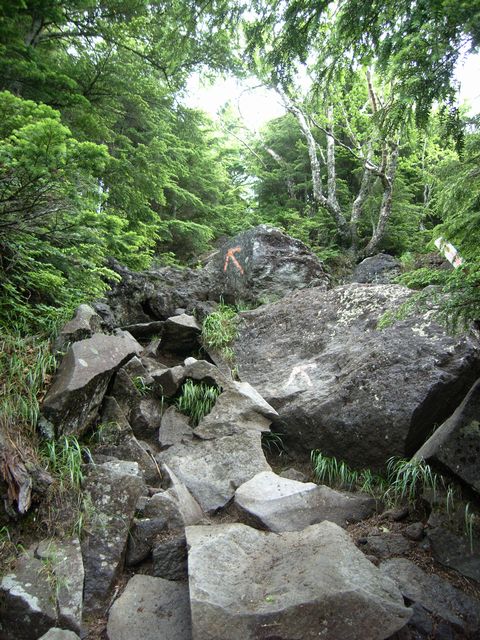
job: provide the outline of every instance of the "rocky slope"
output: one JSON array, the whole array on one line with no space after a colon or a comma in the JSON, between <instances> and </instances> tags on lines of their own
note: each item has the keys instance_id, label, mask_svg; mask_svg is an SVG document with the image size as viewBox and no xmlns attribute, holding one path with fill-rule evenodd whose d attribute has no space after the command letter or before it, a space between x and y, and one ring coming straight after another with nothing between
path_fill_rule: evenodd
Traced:
<instances>
[{"instance_id":1,"label":"rocky slope","mask_svg":"<svg viewBox=\"0 0 480 640\"><path fill-rule=\"evenodd\" d=\"M480 354L473 336L450 336L434 321L431 310L380 330L377 322L411 295L397 285L353 283L330 290L322 266L302 244L264 226L230 240L202 271L155 270L138 275L116 266L123 279L106 302L80 307L57 341L56 349L70 345L44 402L41 428L46 436L94 434L96 443L84 465L82 493L84 527L81 538L36 542L0 582L0 640L69 640L77 638L120 640L306 640L320 637L330 640L394 640L476 638L480 636L480 549L472 529L470 540L449 529L438 508L428 516L436 497L423 504L423 512L407 507L387 511L380 500L319 485L285 466L304 463L305 454L316 448L358 467L383 468L389 456L417 454L438 463L467 488L472 506L478 493L478 382L455 413L479 373ZM199 322L186 310L202 315L222 297L228 300L282 299L242 314L235 349L239 381L201 350ZM204 385L214 392L213 407L195 422L179 411L178 399L187 384ZM265 454L265 445L276 441L270 430L282 430L286 450L281 457ZM431 431L449 418L426 443Z\"/></svg>"}]
</instances>

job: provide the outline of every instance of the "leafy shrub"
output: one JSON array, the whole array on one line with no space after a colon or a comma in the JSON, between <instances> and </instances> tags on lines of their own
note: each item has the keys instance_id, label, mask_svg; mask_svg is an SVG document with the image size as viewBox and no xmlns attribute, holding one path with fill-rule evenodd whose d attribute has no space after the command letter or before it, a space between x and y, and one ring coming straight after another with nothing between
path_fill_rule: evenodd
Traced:
<instances>
[{"instance_id":1,"label":"leafy shrub","mask_svg":"<svg viewBox=\"0 0 480 640\"><path fill-rule=\"evenodd\" d=\"M209 385L205 383L196 383L192 380L186 380L182 387L180 396L176 399L175 404L179 411L190 417L191 425L196 427L203 417L211 411L221 391L218 387Z\"/></svg>"}]
</instances>

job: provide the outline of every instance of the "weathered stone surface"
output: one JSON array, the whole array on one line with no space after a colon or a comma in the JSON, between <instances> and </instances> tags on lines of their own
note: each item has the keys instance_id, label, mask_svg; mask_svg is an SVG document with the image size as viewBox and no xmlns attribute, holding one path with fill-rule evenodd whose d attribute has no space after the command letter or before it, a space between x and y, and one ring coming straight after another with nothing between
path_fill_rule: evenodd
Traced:
<instances>
[{"instance_id":1,"label":"weathered stone surface","mask_svg":"<svg viewBox=\"0 0 480 640\"><path fill-rule=\"evenodd\" d=\"M419 450L414 457L430 462L434 462L446 468L475 490L478 494L480 491L480 380L477 380L461 404L455 411L452 416L445 421Z\"/></svg>"},{"instance_id":2,"label":"weathered stone surface","mask_svg":"<svg viewBox=\"0 0 480 640\"><path fill-rule=\"evenodd\" d=\"M230 436L225 436L211 440L195 441L185 444L173 446L157 455L158 463L166 464L185 485L205 512L213 512L222 507L233 497L236 488L251 478L260 471L269 471L270 467L266 461L261 446L261 433L253 431L248 431Z\"/></svg>"},{"instance_id":3,"label":"weathered stone surface","mask_svg":"<svg viewBox=\"0 0 480 640\"><path fill-rule=\"evenodd\" d=\"M160 578L143 575L135 575L130 579L124 592L113 605L110 611L107 628L107 633L109 640L188 640L192 639L188 585L177 582L171 582Z\"/></svg>"},{"instance_id":4,"label":"weathered stone surface","mask_svg":"<svg viewBox=\"0 0 480 640\"><path fill-rule=\"evenodd\" d=\"M116 374L113 380L109 393L117 402L129 422L132 418L132 413L137 407L142 397L139 391L135 385L132 378L123 367Z\"/></svg>"},{"instance_id":5,"label":"weathered stone surface","mask_svg":"<svg viewBox=\"0 0 480 640\"><path fill-rule=\"evenodd\" d=\"M149 322L153 320L165 320L173 315L177 307L188 308L195 302L209 299L210 280L205 270L176 268L171 267L155 268L141 272L134 272L112 260L111 266L123 279L108 292L108 301L120 325L124 325Z\"/></svg>"},{"instance_id":6,"label":"weathered stone surface","mask_svg":"<svg viewBox=\"0 0 480 640\"><path fill-rule=\"evenodd\" d=\"M41 542L36 549L36 555L44 564L50 573L51 585L54 589L59 626L80 633L82 619L84 578L84 569L79 539L74 539L70 541L50 540Z\"/></svg>"},{"instance_id":7,"label":"weathered stone surface","mask_svg":"<svg viewBox=\"0 0 480 640\"><path fill-rule=\"evenodd\" d=\"M164 325L164 321L153 321L149 322L130 324L123 327L122 328L130 333L138 340L142 340L150 338L153 336L160 335L162 334Z\"/></svg>"},{"instance_id":8,"label":"weathered stone surface","mask_svg":"<svg viewBox=\"0 0 480 640\"><path fill-rule=\"evenodd\" d=\"M162 447L167 447L193 439L193 430L189 423L189 418L177 410L175 406L170 406L162 415L158 438L159 442Z\"/></svg>"},{"instance_id":9,"label":"weathered stone surface","mask_svg":"<svg viewBox=\"0 0 480 640\"><path fill-rule=\"evenodd\" d=\"M231 381L223 393L221 393L212 409L200 422L194 431L196 436L206 439L223 435L229 435L250 430L258 431L262 433L269 432L272 419L278 418L277 412L247 383L242 383Z\"/></svg>"},{"instance_id":10,"label":"weathered stone surface","mask_svg":"<svg viewBox=\"0 0 480 640\"><path fill-rule=\"evenodd\" d=\"M186 314L171 316L165 322L163 331L161 348L176 353L185 354L197 350L200 345L199 340L201 332L201 326L194 317Z\"/></svg>"},{"instance_id":11,"label":"weathered stone surface","mask_svg":"<svg viewBox=\"0 0 480 640\"><path fill-rule=\"evenodd\" d=\"M151 375L154 381L154 392L161 396L170 397L176 394L184 380L184 367L180 365L169 368L162 368L155 371L151 371Z\"/></svg>"},{"instance_id":12,"label":"weathered stone surface","mask_svg":"<svg viewBox=\"0 0 480 640\"><path fill-rule=\"evenodd\" d=\"M300 530L327 519L341 526L370 517L376 511L376 502L372 497L344 493L311 483L305 483L280 477L272 472L261 472L239 487L236 492L234 501L242 519L248 524L275 532Z\"/></svg>"},{"instance_id":13,"label":"weathered stone surface","mask_svg":"<svg viewBox=\"0 0 480 640\"><path fill-rule=\"evenodd\" d=\"M100 316L102 329L106 332L112 332L117 325L115 317L112 310L109 305L102 301L91 304L96 313Z\"/></svg>"},{"instance_id":14,"label":"weathered stone surface","mask_svg":"<svg viewBox=\"0 0 480 640\"><path fill-rule=\"evenodd\" d=\"M427 530L427 537L430 542L433 555L437 561L446 566L454 569L465 576L480 582L480 541L475 536L472 540L472 546L468 537L458 535L447 529L440 526Z\"/></svg>"},{"instance_id":15,"label":"weathered stone surface","mask_svg":"<svg viewBox=\"0 0 480 640\"><path fill-rule=\"evenodd\" d=\"M289 468L280 472L279 474L281 477L296 481L305 483L308 482L308 477L302 472L294 468Z\"/></svg>"},{"instance_id":16,"label":"weathered stone surface","mask_svg":"<svg viewBox=\"0 0 480 640\"><path fill-rule=\"evenodd\" d=\"M51 627L57 625L57 615L54 595L44 563L33 555L33 549L27 554L22 554L18 559L13 572L4 576L0 584L0 639L5 640L36 640Z\"/></svg>"},{"instance_id":17,"label":"weathered stone surface","mask_svg":"<svg viewBox=\"0 0 480 640\"><path fill-rule=\"evenodd\" d=\"M420 541L424 536L424 526L422 522L415 522L406 527L405 532L406 537L414 541Z\"/></svg>"},{"instance_id":18,"label":"weathered stone surface","mask_svg":"<svg viewBox=\"0 0 480 640\"><path fill-rule=\"evenodd\" d=\"M58 628L52 628L44 635L38 640L80 640L79 636L71 631L66 630Z\"/></svg>"},{"instance_id":19,"label":"weathered stone surface","mask_svg":"<svg viewBox=\"0 0 480 640\"><path fill-rule=\"evenodd\" d=\"M152 550L153 564L153 568L152 572L154 576L176 581L181 580L186 580L188 575L187 570L187 549L185 536L184 532L174 532L163 536L155 542Z\"/></svg>"},{"instance_id":20,"label":"weathered stone surface","mask_svg":"<svg viewBox=\"0 0 480 640\"><path fill-rule=\"evenodd\" d=\"M171 496L177 506L183 522L183 526L193 525L200 521L203 517L203 512L200 506L186 487L168 466L164 464L164 469L170 480L171 484L170 488L165 493ZM153 504L155 497L153 497L151 503Z\"/></svg>"},{"instance_id":21,"label":"weathered stone surface","mask_svg":"<svg viewBox=\"0 0 480 640\"><path fill-rule=\"evenodd\" d=\"M480 602L454 587L450 583L436 575L428 574L407 559L395 558L381 562L380 571L392 579L396 584L404 597L413 603L417 603L430 613L448 622L458 631L464 632L467 637L475 638L480 636Z\"/></svg>"},{"instance_id":22,"label":"weathered stone surface","mask_svg":"<svg viewBox=\"0 0 480 640\"><path fill-rule=\"evenodd\" d=\"M386 532L368 536L366 540L366 551L371 554L379 558L388 558L388 557L401 555L407 553L412 547L412 542L406 539L401 533L391 532Z\"/></svg>"},{"instance_id":23,"label":"weathered stone surface","mask_svg":"<svg viewBox=\"0 0 480 640\"><path fill-rule=\"evenodd\" d=\"M101 318L93 308L86 304L81 304L75 311L73 319L66 323L60 331L58 336L54 342L53 347L54 351L62 351L67 347L69 343L73 343L90 337L101 328Z\"/></svg>"},{"instance_id":24,"label":"weathered stone surface","mask_svg":"<svg viewBox=\"0 0 480 640\"><path fill-rule=\"evenodd\" d=\"M351 284L328 291L313 289L297 292L276 303L243 314L234 348L240 377L249 382L278 412L285 445L292 450L308 455L312 449L320 449L325 455L333 455L355 466L381 468L390 456L412 456L434 426L450 415L476 377L480 363L480 355L476 341L466 336L452 337L432 319L430 311L397 322L392 326L379 330L376 324L386 311L395 309L412 295L412 291L397 285L373 285Z\"/></svg>"},{"instance_id":25,"label":"weathered stone surface","mask_svg":"<svg viewBox=\"0 0 480 640\"><path fill-rule=\"evenodd\" d=\"M390 255L381 253L367 258L357 265L350 279L351 282L378 284L388 284L401 273L401 264L399 260Z\"/></svg>"},{"instance_id":26,"label":"weathered stone surface","mask_svg":"<svg viewBox=\"0 0 480 640\"><path fill-rule=\"evenodd\" d=\"M142 362L141 359L135 356L129 360L122 368L129 376L133 382L139 384L143 386L143 388L147 387L153 383L153 379L150 375L148 371ZM142 358L145 352L144 349L142 352Z\"/></svg>"},{"instance_id":27,"label":"weathered stone surface","mask_svg":"<svg viewBox=\"0 0 480 640\"><path fill-rule=\"evenodd\" d=\"M111 456L120 460L127 460L137 463L147 484L152 485L158 484L162 478L154 458L154 453L148 445L137 440L130 431L115 430L115 427L107 427L103 436L100 440L100 444L95 447L94 452L94 459L97 460L98 455Z\"/></svg>"},{"instance_id":28,"label":"weathered stone surface","mask_svg":"<svg viewBox=\"0 0 480 640\"><path fill-rule=\"evenodd\" d=\"M302 531L277 534L261 532L240 524L187 527L188 560L193 636L197 640L256 640L260 638L280 640L308 640L321 637L327 640L375 640L386 638L409 622L411 612L405 607L400 593L392 581L384 576L367 560L341 528L331 522L321 522Z\"/></svg>"},{"instance_id":29,"label":"weathered stone surface","mask_svg":"<svg viewBox=\"0 0 480 640\"><path fill-rule=\"evenodd\" d=\"M123 565L129 530L139 496L147 494L144 482L136 475L116 473L115 469L99 466L95 466L90 469L84 485L84 491L87 503L91 505L91 511L88 515L86 534L82 541L82 549L85 571L84 606L87 613L100 612L108 601L110 591Z\"/></svg>"},{"instance_id":30,"label":"weathered stone surface","mask_svg":"<svg viewBox=\"0 0 480 640\"><path fill-rule=\"evenodd\" d=\"M69 349L63 360L44 401L43 412L46 418L54 423L58 433L71 433L82 434L90 425L94 419L113 373L117 370L130 358L139 353L142 347L132 338L96 334L91 338L74 343Z\"/></svg>"},{"instance_id":31,"label":"weathered stone surface","mask_svg":"<svg viewBox=\"0 0 480 640\"><path fill-rule=\"evenodd\" d=\"M163 407L162 401L156 398L148 397L143 397L138 402L136 407L130 412L130 422L134 433L137 438L144 439L156 439L158 435L158 430L161 424Z\"/></svg>"},{"instance_id":32,"label":"weathered stone surface","mask_svg":"<svg viewBox=\"0 0 480 640\"><path fill-rule=\"evenodd\" d=\"M282 297L295 290L311 286L327 286L328 279L321 262L303 243L284 234L278 229L265 225L260 225L239 234L225 243L207 265L205 271L210 275L212 298L218 300L221 295L226 302L245 301L260 303Z\"/></svg>"}]
</instances>

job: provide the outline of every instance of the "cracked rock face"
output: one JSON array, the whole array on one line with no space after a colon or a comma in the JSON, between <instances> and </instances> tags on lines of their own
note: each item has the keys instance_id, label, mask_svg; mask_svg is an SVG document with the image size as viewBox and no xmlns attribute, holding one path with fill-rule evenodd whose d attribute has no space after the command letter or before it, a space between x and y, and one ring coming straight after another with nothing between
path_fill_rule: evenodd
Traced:
<instances>
[{"instance_id":1,"label":"cracked rock face","mask_svg":"<svg viewBox=\"0 0 480 640\"><path fill-rule=\"evenodd\" d=\"M328 291L312 289L297 292L276 303L243 314L234 348L240 377L251 384L279 413L281 430L286 434L285 443L289 448L305 455L315 448L344 460L355 466L382 468L390 456L412 456L434 427L451 414L478 374L480 363L479 345L467 336L452 337L433 319L431 311L404 319L382 329L377 329L377 324L387 311L394 310L411 297L411 291L398 285L372 285L350 284Z\"/></svg>"},{"instance_id":2,"label":"cracked rock face","mask_svg":"<svg viewBox=\"0 0 480 640\"><path fill-rule=\"evenodd\" d=\"M186 527L193 638L198 640L257 640L261 638L280 640L316 640L320 637L326 640L376 640L387 638L406 624L411 614L395 584L366 559L343 530L335 524L325 521L300 531L278 534L261 532L241 524Z\"/></svg>"}]
</instances>

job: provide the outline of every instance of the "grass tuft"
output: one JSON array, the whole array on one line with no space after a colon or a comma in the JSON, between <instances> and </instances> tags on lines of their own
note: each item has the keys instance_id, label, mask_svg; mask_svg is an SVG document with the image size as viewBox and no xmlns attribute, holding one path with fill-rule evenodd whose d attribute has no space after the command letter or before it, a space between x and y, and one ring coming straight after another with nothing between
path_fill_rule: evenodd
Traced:
<instances>
[{"instance_id":1,"label":"grass tuft","mask_svg":"<svg viewBox=\"0 0 480 640\"><path fill-rule=\"evenodd\" d=\"M228 363L233 363L234 359L234 353L231 345L235 339L237 334L237 313L236 309L227 305L220 303L217 309L205 318L202 325L202 343L206 349L213 349L219 351Z\"/></svg>"},{"instance_id":2,"label":"grass tuft","mask_svg":"<svg viewBox=\"0 0 480 640\"><path fill-rule=\"evenodd\" d=\"M220 388L202 383L196 383L192 380L188 379L183 383L180 396L175 400L175 405L180 412L190 417L190 422L193 427L197 426L203 417L211 411L217 399L221 392Z\"/></svg>"}]
</instances>

